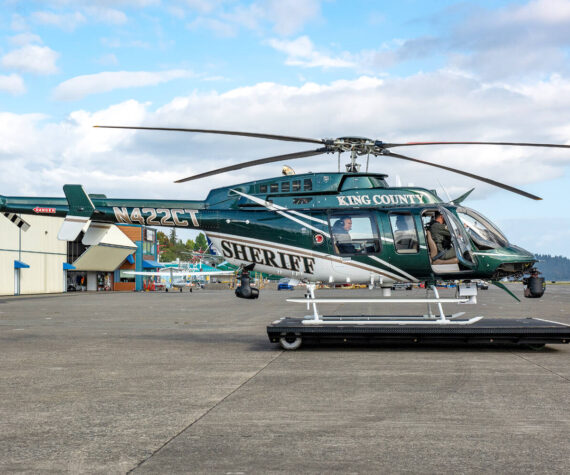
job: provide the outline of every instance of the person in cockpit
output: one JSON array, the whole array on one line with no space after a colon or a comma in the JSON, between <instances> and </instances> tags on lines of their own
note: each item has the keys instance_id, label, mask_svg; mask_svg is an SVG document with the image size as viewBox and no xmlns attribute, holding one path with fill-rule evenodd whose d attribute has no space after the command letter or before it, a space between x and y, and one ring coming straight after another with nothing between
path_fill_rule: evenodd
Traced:
<instances>
[{"instance_id":1,"label":"person in cockpit","mask_svg":"<svg viewBox=\"0 0 570 475\"><path fill-rule=\"evenodd\" d=\"M355 247L353 243L349 232L352 228L352 218L349 216L341 216L334 224L332 230L335 239L335 243L340 253L355 253Z\"/></svg>"},{"instance_id":2,"label":"person in cockpit","mask_svg":"<svg viewBox=\"0 0 570 475\"><path fill-rule=\"evenodd\" d=\"M441 259L443 260L448 259L452 259L456 257L456 253L452 245L451 234L446 225L443 217L440 212L436 212L434 216L433 220L430 224L429 229L432 238L437 248L438 253L432 260Z\"/></svg>"}]
</instances>

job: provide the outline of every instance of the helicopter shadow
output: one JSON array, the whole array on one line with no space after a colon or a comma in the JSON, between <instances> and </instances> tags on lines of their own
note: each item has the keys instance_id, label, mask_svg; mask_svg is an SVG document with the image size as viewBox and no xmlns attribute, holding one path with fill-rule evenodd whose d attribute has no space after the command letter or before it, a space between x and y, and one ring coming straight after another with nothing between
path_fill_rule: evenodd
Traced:
<instances>
[{"instance_id":1,"label":"helicopter shadow","mask_svg":"<svg viewBox=\"0 0 570 475\"><path fill-rule=\"evenodd\" d=\"M468 353L483 352L506 353L512 354L513 352L524 353L557 353L561 350L548 346L538 347L534 348L527 345L502 343L496 344L474 343L422 343L418 344L406 343L353 342L320 342L310 341L304 343L298 351L337 351L341 350L351 352L357 351L374 352L393 351L430 353L433 352L455 352Z\"/></svg>"}]
</instances>

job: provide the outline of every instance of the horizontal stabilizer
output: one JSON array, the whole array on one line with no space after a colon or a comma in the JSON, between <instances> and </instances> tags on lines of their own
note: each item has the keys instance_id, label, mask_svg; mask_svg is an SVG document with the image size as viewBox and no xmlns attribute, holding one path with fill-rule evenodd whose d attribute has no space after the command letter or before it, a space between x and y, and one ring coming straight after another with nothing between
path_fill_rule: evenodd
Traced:
<instances>
[{"instance_id":1,"label":"horizontal stabilizer","mask_svg":"<svg viewBox=\"0 0 570 475\"><path fill-rule=\"evenodd\" d=\"M3 215L9 220L24 231L26 231L30 228L30 224L25 221L15 213L2 212Z\"/></svg>"},{"instance_id":2,"label":"horizontal stabilizer","mask_svg":"<svg viewBox=\"0 0 570 475\"><path fill-rule=\"evenodd\" d=\"M112 224L96 222L91 222L82 240L82 243L87 246L95 245L100 243L105 236L108 231L113 225Z\"/></svg>"},{"instance_id":3,"label":"horizontal stabilizer","mask_svg":"<svg viewBox=\"0 0 570 475\"><path fill-rule=\"evenodd\" d=\"M58 240L70 241L74 241L86 225L91 220L87 217L75 216L67 215L59 231L58 236Z\"/></svg>"}]
</instances>

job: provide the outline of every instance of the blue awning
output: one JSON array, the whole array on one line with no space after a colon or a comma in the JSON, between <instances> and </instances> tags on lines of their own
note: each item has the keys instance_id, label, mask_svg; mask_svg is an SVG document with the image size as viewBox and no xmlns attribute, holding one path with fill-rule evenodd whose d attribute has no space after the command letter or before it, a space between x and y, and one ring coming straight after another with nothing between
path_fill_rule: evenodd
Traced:
<instances>
[{"instance_id":1,"label":"blue awning","mask_svg":"<svg viewBox=\"0 0 570 475\"><path fill-rule=\"evenodd\" d=\"M126 259L126 260L129 264L133 264L135 263L134 258L132 254L129 254Z\"/></svg>"},{"instance_id":2,"label":"blue awning","mask_svg":"<svg viewBox=\"0 0 570 475\"><path fill-rule=\"evenodd\" d=\"M76 267L68 263L64 262L63 265L63 270L71 270L76 269Z\"/></svg>"},{"instance_id":3,"label":"blue awning","mask_svg":"<svg viewBox=\"0 0 570 475\"><path fill-rule=\"evenodd\" d=\"M27 264L23 262L18 260L14 260L14 268L17 269L28 268L31 267Z\"/></svg>"},{"instance_id":4,"label":"blue awning","mask_svg":"<svg viewBox=\"0 0 570 475\"><path fill-rule=\"evenodd\" d=\"M160 268L165 267L161 264L153 260L143 260L143 269L156 268Z\"/></svg>"}]
</instances>

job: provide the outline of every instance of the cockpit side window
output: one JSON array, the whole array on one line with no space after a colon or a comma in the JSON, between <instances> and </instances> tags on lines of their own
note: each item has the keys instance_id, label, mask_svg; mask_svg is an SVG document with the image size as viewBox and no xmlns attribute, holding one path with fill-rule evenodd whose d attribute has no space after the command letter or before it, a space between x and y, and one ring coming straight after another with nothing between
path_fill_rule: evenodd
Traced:
<instances>
[{"instance_id":1,"label":"cockpit side window","mask_svg":"<svg viewBox=\"0 0 570 475\"><path fill-rule=\"evenodd\" d=\"M390 220L394 241L394 245L396 252L404 254L416 253L419 252L419 245L418 236L413 217L410 212L390 213Z\"/></svg>"},{"instance_id":2,"label":"cockpit side window","mask_svg":"<svg viewBox=\"0 0 570 475\"><path fill-rule=\"evenodd\" d=\"M378 235L377 227L371 213L362 212L350 213L335 213L331 215L330 220L335 252L342 255L365 254L376 253L380 252L380 241Z\"/></svg>"}]
</instances>

